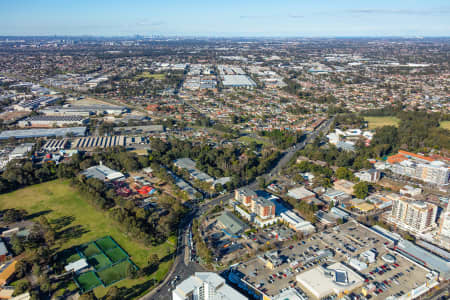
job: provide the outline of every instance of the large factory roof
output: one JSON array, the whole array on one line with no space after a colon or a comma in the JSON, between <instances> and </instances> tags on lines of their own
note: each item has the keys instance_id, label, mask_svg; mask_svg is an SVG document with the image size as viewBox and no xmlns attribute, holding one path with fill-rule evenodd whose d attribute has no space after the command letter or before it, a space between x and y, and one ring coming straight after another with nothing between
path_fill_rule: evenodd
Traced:
<instances>
[{"instance_id":1,"label":"large factory roof","mask_svg":"<svg viewBox=\"0 0 450 300\"><path fill-rule=\"evenodd\" d=\"M72 127L68 128L62 128L40 129L34 129L16 130L12 130L2 131L0 134L0 139L7 139L13 137L18 139L23 138L32 138L43 137L58 136L63 137L71 134L74 136L84 136L86 132L86 127Z\"/></svg>"}]
</instances>

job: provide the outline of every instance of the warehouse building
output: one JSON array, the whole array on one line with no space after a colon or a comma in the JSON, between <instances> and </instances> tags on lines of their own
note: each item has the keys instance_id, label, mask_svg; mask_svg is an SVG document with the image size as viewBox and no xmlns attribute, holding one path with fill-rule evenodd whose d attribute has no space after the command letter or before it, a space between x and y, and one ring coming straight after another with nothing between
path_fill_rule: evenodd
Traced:
<instances>
[{"instance_id":1,"label":"warehouse building","mask_svg":"<svg viewBox=\"0 0 450 300\"><path fill-rule=\"evenodd\" d=\"M101 148L105 148L117 146L127 146L127 137L123 136L94 136L90 137L85 137L76 139L72 142L71 149L82 149Z\"/></svg>"},{"instance_id":2,"label":"warehouse building","mask_svg":"<svg viewBox=\"0 0 450 300\"><path fill-rule=\"evenodd\" d=\"M79 106L65 105L63 106L53 106L45 108L40 110L41 113L48 116L69 116L80 115L84 116L106 114L119 115L128 111L126 107L122 106L100 105L85 105Z\"/></svg>"},{"instance_id":3,"label":"warehouse building","mask_svg":"<svg viewBox=\"0 0 450 300\"><path fill-rule=\"evenodd\" d=\"M18 127L50 127L54 126L75 125L83 125L88 122L88 118L81 116L32 116L24 119L18 122Z\"/></svg>"},{"instance_id":4,"label":"warehouse building","mask_svg":"<svg viewBox=\"0 0 450 300\"><path fill-rule=\"evenodd\" d=\"M42 148L43 150L48 151L56 151L60 150L65 149L69 146L69 140L67 139L51 139L47 141Z\"/></svg>"},{"instance_id":5,"label":"warehouse building","mask_svg":"<svg viewBox=\"0 0 450 300\"><path fill-rule=\"evenodd\" d=\"M63 128L41 129L34 129L16 130L12 130L4 131L0 133L0 140L2 139L17 138L15 139L29 138L50 137L54 136L59 137L64 137L72 135L73 136L84 136L86 133L86 127L71 127L67 128Z\"/></svg>"},{"instance_id":6,"label":"warehouse building","mask_svg":"<svg viewBox=\"0 0 450 300\"><path fill-rule=\"evenodd\" d=\"M157 133L161 133L165 131L163 125L146 125L142 126L132 126L118 127L114 127L113 129L115 133L126 134L144 134Z\"/></svg>"},{"instance_id":7,"label":"warehouse building","mask_svg":"<svg viewBox=\"0 0 450 300\"><path fill-rule=\"evenodd\" d=\"M10 160L15 159L19 159L25 157L28 152L32 151L34 144L35 143L25 143L15 147L11 153L9 154L9 158Z\"/></svg>"},{"instance_id":8,"label":"warehouse building","mask_svg":"<svg viewBox=\"0 0 450 300\"><path fill-rule=\"evenodd\" d=\"M224 87L230 87L249 88L253 88L257 86L255 82L249 77L246 75L223 75L222 79L223 77L222 83Z\"/></svg>"},{"instance_id":9,"label":"warehouse building","mask_svg":"<svg viewBox=\"0 0 450 300\"><path fill-rule=\"evenodd\" d=\"M100 164L101 165L94 166L87 169L82 172L81 174L85 176L89 179L90 178L95 178L103 181L107 181L120 180L125 178L125 176L123 173L113 170L110 168L104 165Z\"/></svg>"}]
</instances>

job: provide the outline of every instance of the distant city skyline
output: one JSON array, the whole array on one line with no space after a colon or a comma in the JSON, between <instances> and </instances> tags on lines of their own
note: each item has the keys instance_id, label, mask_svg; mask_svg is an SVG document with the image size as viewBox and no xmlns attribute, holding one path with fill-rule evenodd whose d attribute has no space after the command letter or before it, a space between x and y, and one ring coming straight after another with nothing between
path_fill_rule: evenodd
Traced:
<instances>
[{"instance_id":1,"label":"distant city skyline","mask_svg":"<svg viewBox=\"0 0 450 300\"><path fill-rule=\"evenodd\" d=\"M55 35L78 36L82 35L101 36L161 35L227 37L251 36L258 37L284 37L383 36L450 36L450 2L442 0L421 1L413 0L348 1L322 0L318 1L286 0L272 1L260 0L238 1L232 0L220 2L208 1L181 1L177 0L159 1L135 1L103 0L89 1L85 0L69 1L41 0L42 1L19 0L15 1L0 1L0 36Z\"/></svg>"}]
</instances>

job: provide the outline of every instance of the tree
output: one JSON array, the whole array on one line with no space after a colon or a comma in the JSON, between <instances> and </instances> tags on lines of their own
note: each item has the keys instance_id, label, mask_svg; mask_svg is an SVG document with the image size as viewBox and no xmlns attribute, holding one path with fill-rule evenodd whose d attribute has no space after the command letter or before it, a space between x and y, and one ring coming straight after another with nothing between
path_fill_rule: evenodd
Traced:
<instances>
[{"instance_id":1,"label":"tree","mask_svg":"<svg viewBox=\"0 0 450 300\"><path fill-rule=\"evenodd\" d=\"M260 188L265 188L266 184L266 182L265 178L261 176L262 177L258 177L258 183Z\"/></svg>"},{"instance_id":2,"label":"tree","mask_svg":"<svg viewBox=\"0 0 450 300\"><path fill-rule=\"evenodd\" d=\"M16 256L20 254L24 251L24 244L21 238L20 239L17 235L13 235L10 240L10 243L13 251Z\"/></svg>"},{"instance_id":3,"label":"tree","mask_svg":"<svg viewBox=\"0 0 450 300\"><path fill-rule=\"evenodd\" d=\"M23 259L18 261L15 267L15 276L20 279L21 278L22 278L27 274L29 267L28 263L24 260Z\"/></svg>"},{"instance_id":4,"label":"tree","mask_svg":"<svg viewBox=\"0 0 450 300\"><path fill-rule=\"evenodd\" d=\"M363 181L358 183L353 187L354 194L357 198L362 199L366 198L368 196L369 192L369 185L367 184L368 183Z\"/></svg>"},{"instance_id":5,"label":"tree","mask_svg":"<svg viewBox=\"0 0 450 300\"><path fill-rule=\"evenodd\" d=\"M137 274L137 271L135 267L130 263L131 264L128 264L126 272L127 276L128 277L132 279L136 278Z\"/></svg>"},{"instance_id":6,"label":"tree","mask_svg":"<svg viewBox=\"0 0 450 300\"><path fill-rule=\"evenodd\" d=\"M19 280L15 286L14 290L14 294L12 295L16 296L25 293L30 287L30 285L28 281L26 280Z\"/></svg>"},{"instance_id":7,"label":"tree","mask_svg":"<svg viewBox=\"0 0 450 300\"><path fill-rule=\"evenodd\" d=\"M20 221L23 219L26 214L26 212L22 210L14 209L7 209L3 216L3 221L7 223L11 223L15 222Z\"/></svg>"},{"instance_id":8,"label":"tree","mask_svg":"<svg viewBox=\"0 0 450 300\"><path fill-rule=\"evenodd\" d=\"M152 253L154 254L151 254L148 260L148 264L151 266L154 266L158 264L159 262L159 258L157 254L156 253Z\"/></svg>"},{"instance_id":9,"label":"tree","mask_svg":"<svg viewBox=\"0 0 450 300\"><path fill-rule=\"evenodd\" d=\"M353 174L348 168L344 167L339 167L336 171L336 177L339 179L343 179L350 180L353 176Z\"/></svg>"},{"instance_id":10,"label":"tree","mask_svg":"<svg viewBox=\"0 0 450 300\"><path fill-rule=\"evenodd\" d=\"M114 286L108 290L108 291L105 297L106 299L107 300L117 300L121 299L120 290L118 287Z\"/></svg>"}]
</instances>

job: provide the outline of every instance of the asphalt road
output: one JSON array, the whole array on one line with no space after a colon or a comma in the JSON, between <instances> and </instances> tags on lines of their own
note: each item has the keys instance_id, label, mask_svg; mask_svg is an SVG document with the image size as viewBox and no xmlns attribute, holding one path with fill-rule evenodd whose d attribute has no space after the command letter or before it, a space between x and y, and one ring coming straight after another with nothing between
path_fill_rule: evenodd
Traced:
<instances>
[{"instance_id":1,"label":"asphalt road","mask_svg":"<svg viewBox=\"0 0 450 300\"><path fill-rule=\"evenodd\" d=\"M179 241L175 259L171 269L168 275L162 283L155 289L141 298L141 300L159 299L162 300L172 299L171 291L174 288L171 283L177 277L178 279L175 284L175 286L192 275L196 272L206 271L202 266L194 262L190 262L188 257L186 257L188 245L187 233L189 232L190 225L197 214L197 212L193 211L183 219L180 225L179 234ZM189 262L186 266L185 261Z\"/></svg>"},{"instance_id":2,"label":"asphalt road","mask_svg":"<svg viewBox=\"0 0 450 300\"><path fill-rule=\"evenodd\" d=\"M202 203L183 219L180 224L179 233L179 241L174 263L168 275L162 283L155 289L140 299L147 300L154 299L167 300L172 298L171 291L173 290L172 281L177 278L175 286L192 275L196 272L206 271L203 267L197 263L193 262L186 256L190 251L185 251L188 246L188 241L187 234L193 219L201 216L214 206L228 202L235 195L232 193L228 193ZM334 118L334 117L324 123L315 131L310 134L301 142L289 148L273 168L267 173L262 176L268 181L274 179L277 175L293 157L297 151L303 149L307 143L313 140L322 132L324 133L328 131ZM253 189L258 189L258 183L255 181L245 187ZM184 262L188 262L187 266Z\"/></svg>"}]
</instances>

